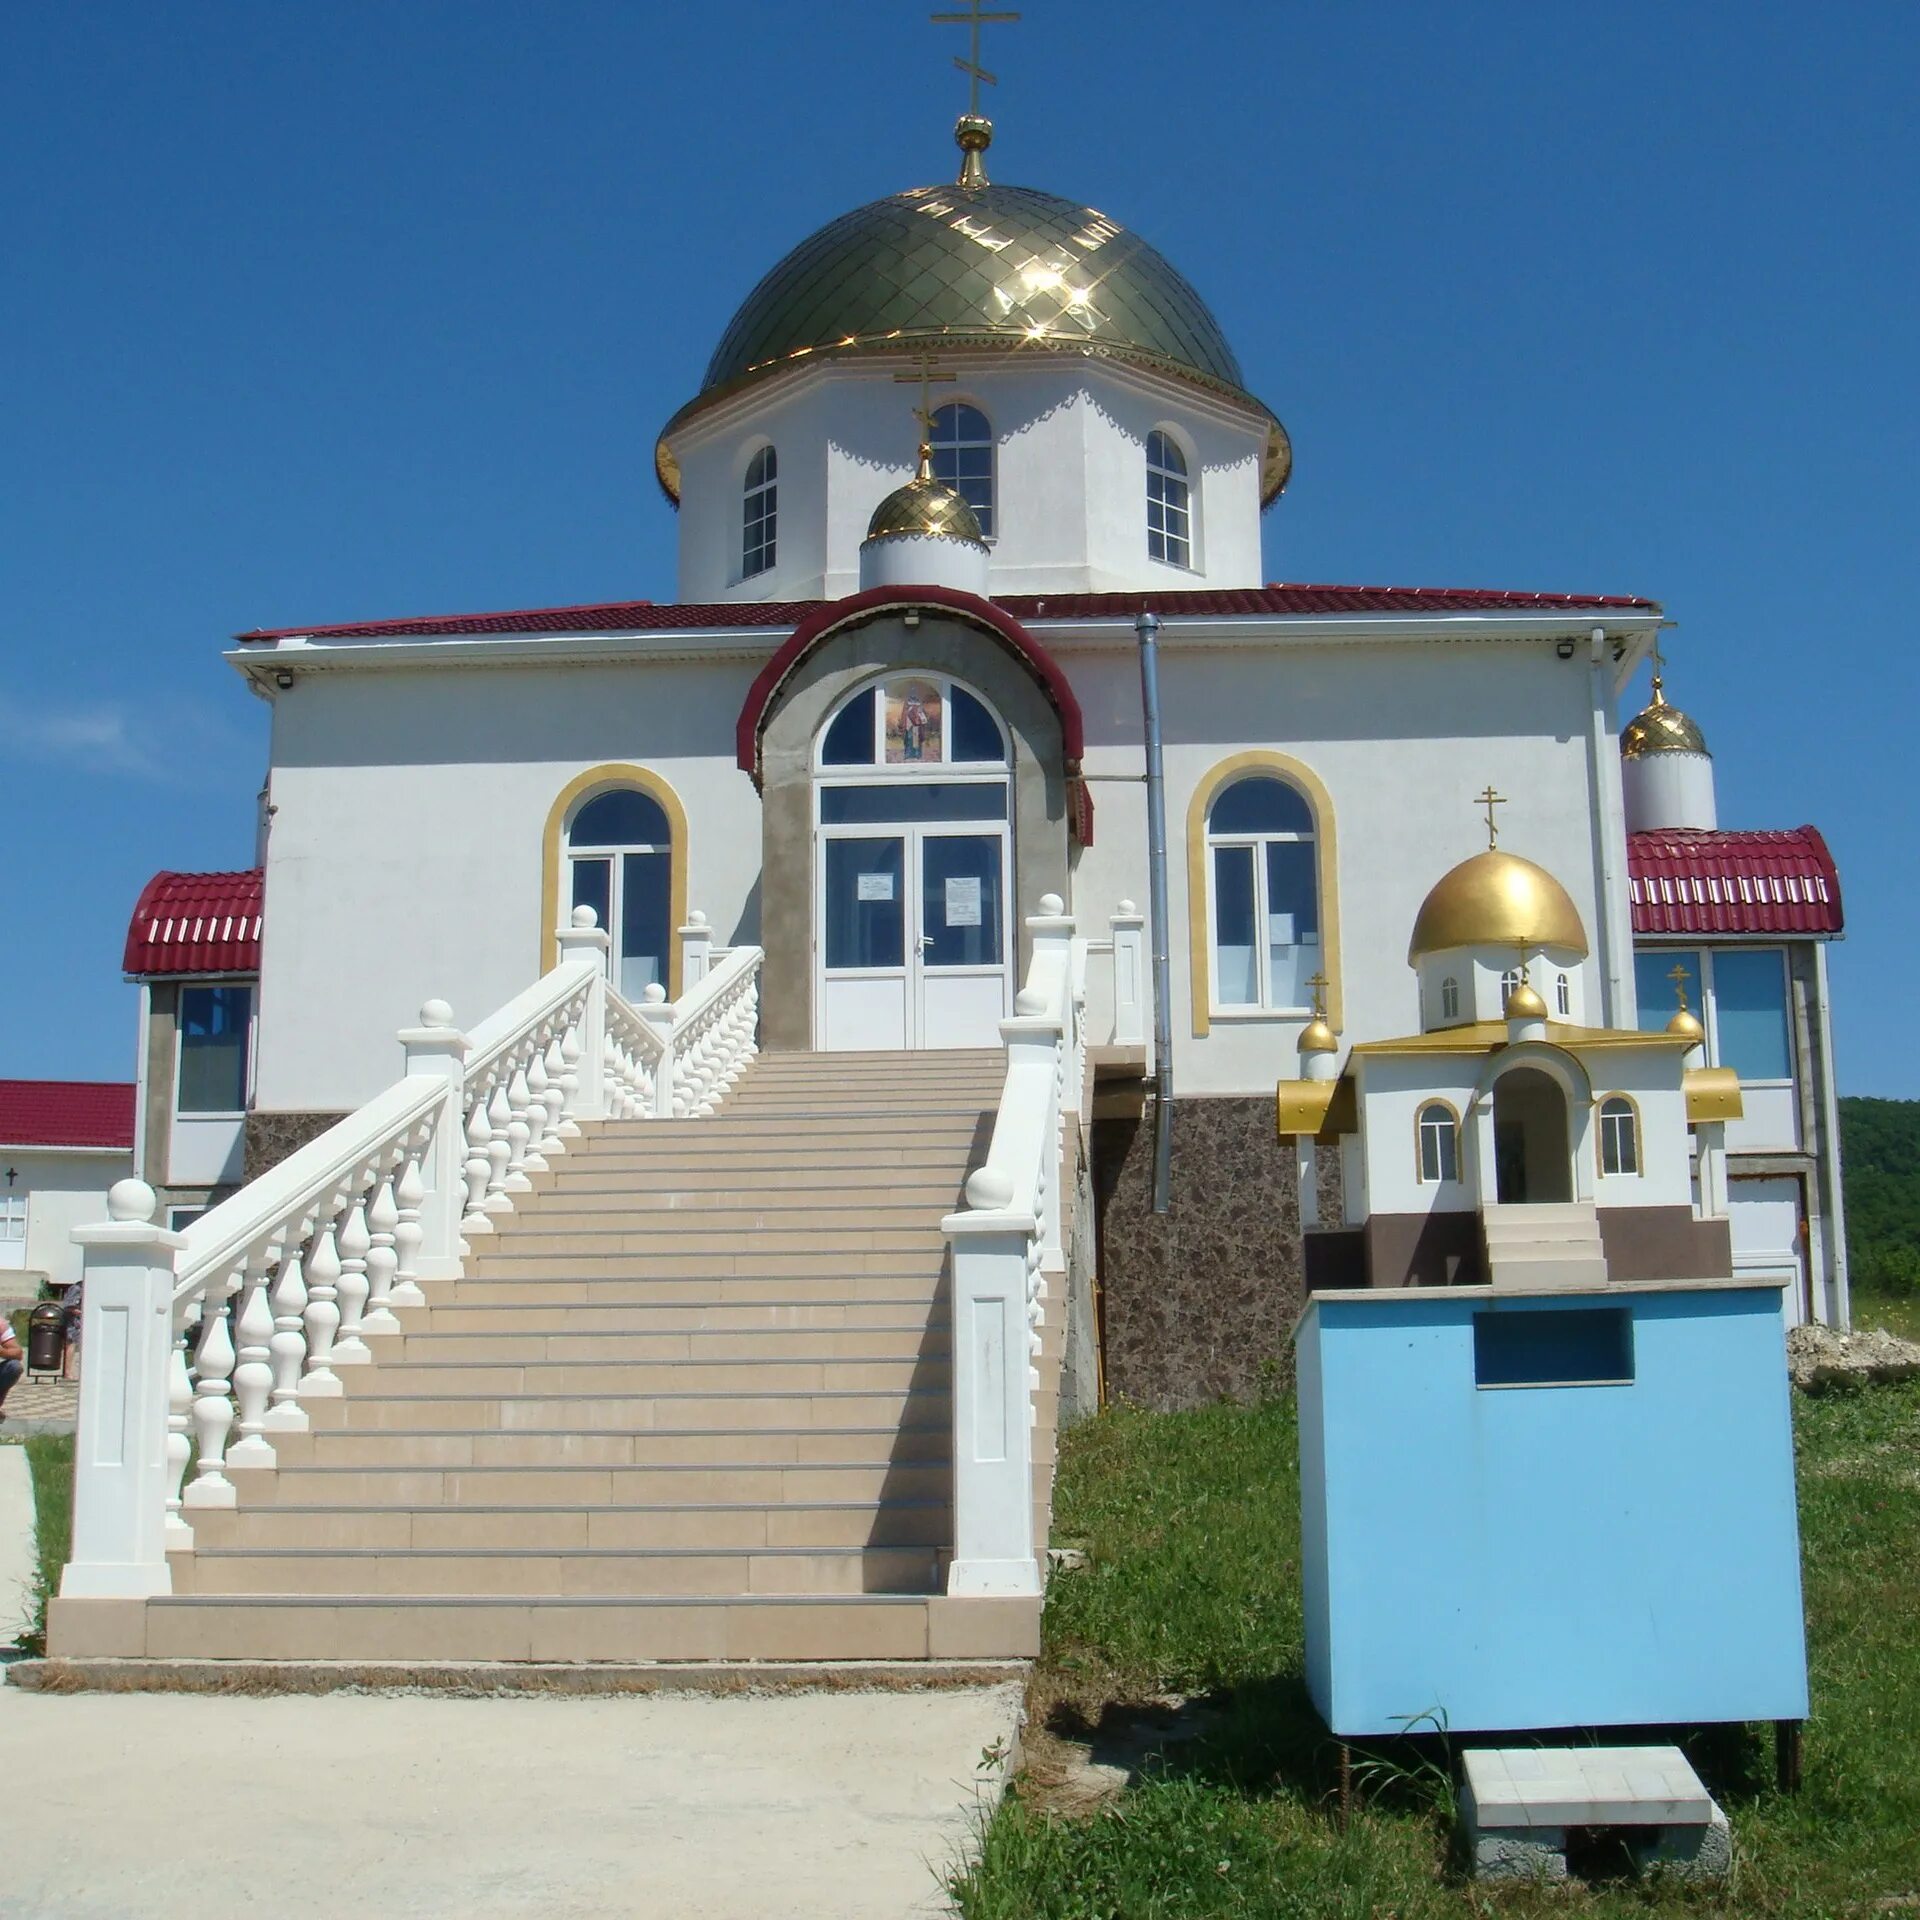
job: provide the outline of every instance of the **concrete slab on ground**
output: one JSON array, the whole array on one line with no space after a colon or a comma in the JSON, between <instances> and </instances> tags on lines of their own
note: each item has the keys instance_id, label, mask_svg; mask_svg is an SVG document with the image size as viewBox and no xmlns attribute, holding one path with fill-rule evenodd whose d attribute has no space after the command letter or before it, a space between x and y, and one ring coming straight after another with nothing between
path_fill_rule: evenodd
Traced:
<instances>
[{"instance_id":1,"label":"concrete slab on ground","mask_svg":"<svg viewBox=\"0 0 1920 1920\"><path fill-rule=\"evenodd\" d=\"M27 1451L22 1445L0 1445L0 1648L11 1647L30 1621L31 1590L36 1571L35 1532L35 1509Z\"/></svg>"},{"instance_id":2,"label":"concrete slab on ground","mask_svg":"<svg viewBox=\"0 0 1920 1920\"><path fill-rule=\"evenodd\" d=\"M0 1688L0 1775L25 1786L7 1866L5 1908L12 1920L202 1920L267 1907L285 1920L353 1913L361 1920L457 1914L476 1920L632 1920L888 1920L948 1912L937 1873L959 1855L998 1776L976 1772L983 1750L1014 1740L1021 1689L1008 1684L974 1691L721 1698L462 1699L340 1695L300 1698L34 1694ZM203 1827L211 1795L227 1810L214 1845L182 1842Z\"/></svg>"}]
</instances>

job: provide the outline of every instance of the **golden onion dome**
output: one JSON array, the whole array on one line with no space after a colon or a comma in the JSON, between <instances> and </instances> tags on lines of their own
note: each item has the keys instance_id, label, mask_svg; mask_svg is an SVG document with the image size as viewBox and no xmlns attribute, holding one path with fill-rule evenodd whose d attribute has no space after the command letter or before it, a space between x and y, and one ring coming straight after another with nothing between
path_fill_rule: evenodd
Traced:
<instances>
[{"instance_id":1,"label":"golden onion dome","mask_svg":"<svg viewBox=\"0 0 1920 1920\"><path fill-rule=\"evenodd\" d=\"M1245 388L1243 371L1218 322L1191 284L1150 244L1094 209L1039 190L991 183L983 165L991 123L969 114L955 130L965 160L957 182L914 188L849 211L818 230L772 267L739 307L711 357L699 394L671 419L656 444L656 466L662 486L677 502L681 482L673 439L689 420L764 379L825 361L928 353L1065 354L1100 357L1154 372L1217 397L1258 422L1265 436L1260 487L1263 505L1279 495L1291 471L1291 444L1277 416Z\"/></svg>"},{"instance_id":2,"label":"golden onion dome","mask_svg":"<svg viewBox=\"0 0 1920 1920\"><path fill-rule=\"evenodd\" d=\"M1620 742L1623 759L1633 759L1662 752L1686 752L1710 756L1701 729L1691 717L1667 703L1664 697L1662 676L1657 672L1653 678L1650 704L1623 729Z\"/></svg>"},{"instance_id":3,"label":"golden onion dome","mask_svg":"<svg viewBox=\"0 0 1920 1920\"><path fill-rule=\"evenodd\" d=\"M1683 1007L1668 1022L1666 1030L1669 1034L1684 1037L1697 1044L1704 1042L1704 1029L1698 1018L1690 1011Z\"/></svg>"},{"instance_id":4,"label":"golden onion dome","mask_svg":"<svg viewBox=\"0 0 1920 1920\"><path fill-rule=\"evenodd\" d=\"M907 536L949 538L984 547L984 538L974 510L959 491L931 474L931 447L923 441L919 450L919 468L914 478L884 497L870 518L866 539L871 540Z\"/></svg>"},{"instance_id":5,"label":"golden onion dome","mask_svg":"<svg viewBox=\"0 0 1920 1920\"><path fill-rule=\"evenodd\" d=\"M1521 857L1494 848L1466 860L1446 873L1427 895L1416 918L1409 949L1410 965L1430 954L1454 948L1495 946L1530 951L1551 947L1584 958L1590 949L1578 911L1564 887L1545 869Z\"/></svg>"},{"instance_id":6,"label":"golden onion dome","mask_svg":"<svg viewBox=\"0 0 1920 1920\"><path fill-rule=\"evenodd\" d=\"M1526 980L1522 979L1506 997L1504 1007L1505 1016L1510 1020L1545 1020L1548 1016L1548 1009L1543 999Z\"/></svg>"},{"instance_id":7,"label":"golden onion dome","mask_svg":"<svg viewBox=\"0 0 1920 1920\"><path fill-rule=\"evenodd\" d=\"M1298 1052L1301 1056L1335 1053L1338 1049L1338 1042L1331 1028L1324 1018L1317 1015L1301 1031L1297 1045Z\"/></svg>"}]
</instances>

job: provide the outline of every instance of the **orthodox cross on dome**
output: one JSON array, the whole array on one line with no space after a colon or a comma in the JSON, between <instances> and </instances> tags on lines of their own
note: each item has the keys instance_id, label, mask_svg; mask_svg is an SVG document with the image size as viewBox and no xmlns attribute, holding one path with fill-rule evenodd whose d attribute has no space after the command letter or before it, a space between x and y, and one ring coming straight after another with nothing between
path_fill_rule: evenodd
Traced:
<instances>
[{"instance_id":1,"label":"orthodox cross on dome","mask_svg":"<svg viewBox=\"0 0 1920 1920\"><path fill-rule=\"evenodd\" d=\"M1331 983L1323 971L1317 971L1306 983L1312 995L1313 1019L1323 1022L1327 1019L1325 995Z\"/></svg>"},{"instance_id":2,"label":"orthodox cross on dome","mask_svg":"<svg viewBox=\"0 0 1920 1920\"><path fill-rule=\"evenodd\" d=\"M1499 805L1508 803L1506 797L1499 795L1490 784L1480 795L1475 797L1477 802L1486 808L1486 824L1489 837L1489 851L1496 850L1498 841L1498 830L1493 809Z\"/></svg>"},{"instance_id":3,"label":"orthodox cross on dome","mask_svg":"<svg viewBox=\"0 0 1920 1920\"><path fill-rule=\"evenodd\" d=\"M980 113L979 83L997 84L997 76L980 66L982 24L988 23L1009 23L1018 21L1022 16L1016 11L983 11L982 0L969 0L968 10L963 12L935 12L928 17L936 24L958 23L970 25L970 56L965 59L955 56L954 65L970 78L969 116L978 118Z\"/></svg>"},{"instance_id":4,"label":"orthodox cross on dome","mask_svg":"<svg viewBox=\"0 0 1920 1920\"><path fill-rule=\"evenodd\" d=\"M919 383L920 389L920 402L913 415L920 424L922 439L930 443L933 435L933 419L930 401L929 385L937 383L950 384L957 382L957 375L934 373L935 357L931 352L923 351L915 356L914 371L897 373L893 377L895 382L901 384Z\"/></svg>"},{"instance_id":5,"label":"orthodox cross on dome","mask_svg":"<svg viewBox=\"0 0 1920 1920\"><path fill-rule=\"evenodd\" d=\"M1667 976L1674 984L1679 1010L1683 1014L1689 1011L1687 994L1685 983L1692 977L1688 969L1682 964L1677 963Z\"/></svg>"}]
</instances>

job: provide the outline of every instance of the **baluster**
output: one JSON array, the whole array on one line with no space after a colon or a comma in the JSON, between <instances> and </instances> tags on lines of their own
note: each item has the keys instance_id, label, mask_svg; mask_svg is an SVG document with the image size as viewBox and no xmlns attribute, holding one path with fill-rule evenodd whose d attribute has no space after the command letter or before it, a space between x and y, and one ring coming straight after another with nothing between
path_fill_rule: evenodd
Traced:
<instances>
[{"instance_id":1,"label":"baluster","mask_svg":"<svg viewBox=\"0 0 1920 1920\"><path fill-rule=\"evenodd\" d=\"M366 1263L368 1290L366 1307L361 1322L361 1333L399 1333L401 1328L389 1305L398 1259L395 1247L399 1213L392 1178L382 1177L366 1215L369 1239Z\"/></svg>"},{"instance_id":2,"label":"baluster","mask_svg":"<svg viewBox=\"0 0 1920 1920\"><path fill-rule=\"evenodd\" d=\"M519 1168L531 1185L531 1176L549 1170L544 1150L549 1117L545 1099L547 1084L544 1046L536 1033L529 1060L520 1079L526 1090L524 1121L528 1134L527 1144Z\"/></svg>"},{"instance_id":3,"label":"baluster","mask_svg":"<svg viewBox=\"0 0 1920 1920\"><path fill-rule=\"evenodd\" d=\"M422 1170L425 1145L409 1148L395 1194L397 1217L394 1233L396 1262L393 1284L387 1298L390 1307L425 1305L425 1296L418 1283L418 1256L424 1237L421 1215L427 1189Z\"/></svg>"},{"instance_id":4,"label":"baluster","mask_svg":"<svg viewBox=\"0 0 1920 1920\"><path fill-rule=\"evenodd\" d=\"M565 1082L566 1069L560 1031L550 1032L542 1061L545 1084L542 1095L546 1110L546 1123L541 1145L543 1156L549 1158L566 1152L563 1116L567 1098Z\"/></svg>"},{"instance_id":5,"label":"baluster","mask_svg":"<svg viewBox=\"0 0 1920 1920\"><path fill-rule=\"evenodd\" d=\"M462 1235L492 1234L495 1230L485 1206L491 1177L490 1145L492 1134L486 1097L475 1099L464 1132L468 1151L462 1168L467 1191L466 1210L460 1226Z\"/></svg>"},{"instance_id":6,"label":"baluster","mask_svg":"<svg viewBox=\"0 0 1920 1920\"><path fill-rule=\"evenodd\" d=\"M580 1137L581 1127L573 1115L577 1106L581 1081L580 1065L583 1055L580 1015L576 1015L569 1020L559 1044L561 1104L562 1117L558 1124L558 1132L563 1139L570 1140ZM605 1052L613 1052L610 1043Z\"/></svg>"},{"instance_id":7,"label":"baluster","mask_svg":"<svg viewBox=\"0 0 1920 1920\"><path fill-rule=\"evenodd\" d=\"M341 1270L333 1224L324 1224L305 1262L305 1278L308 1300L302 1315L307 1334L308 1368L298 1388L301 1400L339 1396L345 1391L342 1383L332 1369L334 1344L341 1318L337 1302L337 1285Z\"/></svg>"},{"instance_id":8,"label":"baluster","mask_svg":"<svg viewBox=\"0 0 1920 1920\"><path fill-rule=\"evenodd\" d=\"M263 1422L274 1378L269 1358L275 1320L269 1302L268 1267L274 1250L270 1242L258 1246L248 1254L240 1308L233 1320L239 1353L232 1377L233 1396L237 1410L237 1439L225 1455L229 1469L271 1468L276 1463L272 1446L263 1433Z\"/></svg>"},{"instance_id":9,"label":"baluster","mask_svg":"<svg viewBox=\"0 0 1920 1920\"><path fill-rule=\"evenodd\" d=\"M506 1190L511 1149L508 1131L512 1116L506 1079L502 1077L496 1080L487 1104L486 1115L490 1133L486 1145L489 1168L488 1187L482 1210L489 1215L511 1213L514 1205Z\"/></svg>"},{"instance_id":10,"label":"baluster","mask_svg":"<svg viewBox=\"0 0 1920 1920\"><path fill-rule=\"evenodd\" d=\"M195 1395L191 1409L191 1421L198 1445L197 1473L183 1493L183 1508L231 1508L237 1504L237 1492L223 1470L227 1437L235 1420L229 1384L236 1357L228 1328L229 1311L225 1294L216 1300L210 1292L202 1304L203 1328L195 1357Z\"/></svg>"},{"instance_id":11,"label":"baluster","mask_svg":"<svg viewBox=\"0 0 1920 1920\"><path fill-rule=\"evenodd\" d=\"M364 1203L356 1198L336 1239L341 1264L337 1288L340 1311L339 1325L332 1357L335 1365L354 1365L370 1363L372 1356L362 1338L364 1309L369 1290L366 1275L366 1257L371 1243Z\"/></svg>"},{"instance_id":12,"label":"baluster","mask_svg":"<svg viewBox=\"0 0 1920 1920\"><path fill-rule=\"evenodd\" d=\"M270 1407L262 1422L268 1431L306 1431L311 1423L298 1400L301 1370L308 1346L303 1316L309 1300L297 1241L284 1250L271 1296L275 1329L268 1343L273 1382Z\"/></svg>"},{"instance_id":13,"label":"baluster","mask_svg":"<svg viewBox=\"0 0 1920 1920\"><path fill-rule=\"evenodd\" d=\"M178 1311L173 1336L169 1371L167 1435L165 1445L168 1492L166 1505L165 1540L167 1551L189 1550L193 1543L192 1531L181 1515L183 1481L193 1453L190 1412L195 1395L187 1357L188 1328L199 1312L197 1301Z\"/></svg>"},{"instance_id":14,"label":"baluster","mask_svg":"<svg viewBox=\"0 0 1920 1920\"><path fill-rule=\"evenodd\" d=\"M508 1165L503 1185L508 1195L532 1192L532 1183L524 1169L532 1134L527 1114L531 1103L524 1066L515 1066L507 1085L506 1098L508 1117L505 1130L509 1151Z\"/></svg>"}]
</instances>

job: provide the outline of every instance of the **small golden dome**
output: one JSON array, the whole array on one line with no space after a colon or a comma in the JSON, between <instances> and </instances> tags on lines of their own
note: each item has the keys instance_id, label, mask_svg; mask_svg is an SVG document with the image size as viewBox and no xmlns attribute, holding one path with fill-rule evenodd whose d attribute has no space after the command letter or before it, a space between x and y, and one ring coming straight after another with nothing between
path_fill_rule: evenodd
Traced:
<instances>
[{"instance_id":1,"label":"small golden dome","mask_svg":"<svg viewBox=\"0 0 1920 1920\"><path fill-rule=\"evenodd\" d=\"M1688 715L1665 702L1662 676L1656 672L1652 684L1652 695L1649 705L1622 730L1620 745L1623 759L1635 759L1652 753L1687 752L1710 756L1701 729Z\"/></svg>"},{"instance_id":2,"label":"small golden dome","mask_svg":"<svg viewBox=\"0 0 1920 1920\"><path fill-rule=\"evenodd\" d=\"M885 497L873 513L866 539L912 536L950 538L984 546L983 535L973 509L956 489L932 475L930 446L923 442L919 451L919 469L914 478Z\"/></svg>"},{"instance_id":3,"label":"small golden dome","mask_svg":"<svg viewBox=\"0 0 1920 1920\"><path fill-rule=\"evenodd\" d=\"M1694 1014L1683 1007L1668 1023L1666 1030L1669 1034L1685 1037L1696 1044L1704 1041L1704 1030L1700 1021Z\"/></svg>"},{"instance_id":4,"label":"small golden dome","mask_svg":"<svg viewBox=\"0 0 1920 1920\"><path fill-rule=\"evenodd\" d=\"M1338 1042L1328 1023L1316 1014L1302 1030L1297 1043L1298 1051L1302 1056L1338 1052Z\"/></svg>"},{"instance_id":5,"label":"small golden dome","mask_svg":"<svg viewBox=\"0 0 1920 1920\"><path fill-rule=\"evenodd\" d=\"M1417 914L1409 949L1409 965L1427 955L1454 948L1496 946L1527 951L1550 948L1584 958L1590 951L1579 913L1564 887L1539 865L1497 849L1478 854L1451 869L1430 891Z\"/></svg>"},{"instance_id":6,"label":"small golden dome","mask_svg":"<svg viewBox=\"0 0 1920 1920\"><path fill-rule=\"evenodd\" d=\"M1505 1017L1511 1020L1545 1020L1548 1016L1548 1009L1544 1000L1524 978L1506 997L1504 1007Z\"/></svg>"}]
</instances>

